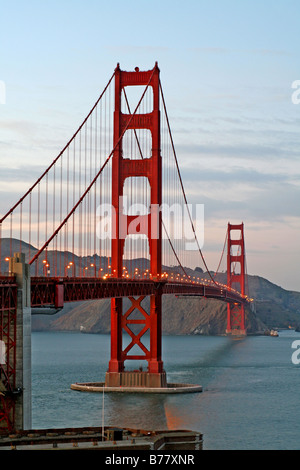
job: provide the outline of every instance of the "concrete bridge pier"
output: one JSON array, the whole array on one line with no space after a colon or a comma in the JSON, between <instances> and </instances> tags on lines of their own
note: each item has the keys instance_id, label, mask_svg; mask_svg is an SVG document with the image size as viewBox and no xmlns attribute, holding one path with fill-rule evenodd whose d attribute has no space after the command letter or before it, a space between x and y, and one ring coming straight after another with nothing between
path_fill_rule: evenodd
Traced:
<instances>
[{"instance_id":1,"label":"concrete bridge pier","mask_svg":"<svg viewBox=\"0 0 300 470\"><path fill-rule=\"evenodd\" d=\"M25 253L15 253L9 263L9 268L10 274L15 276L18 287L17 292L16 341L16 381L15 385L16 389L20 388L21 392L16 398L15 411L15 430L27 430L32 428L32 401L31 378L31 301L30 266L25 263Z\"/></svg>"}]
</instances>

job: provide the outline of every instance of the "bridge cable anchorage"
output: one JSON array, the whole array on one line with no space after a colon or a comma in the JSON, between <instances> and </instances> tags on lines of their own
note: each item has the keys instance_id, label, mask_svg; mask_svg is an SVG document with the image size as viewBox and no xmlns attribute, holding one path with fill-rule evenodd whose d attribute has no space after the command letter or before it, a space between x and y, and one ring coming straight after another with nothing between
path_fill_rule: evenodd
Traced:
<instances>
[{"instance_id":1,"label":"bridge cable anchorage","mask_svg":"<svg viewBox=\"0 0 300 470\"><path fill-rule=\"evenodd\" d=\"M153 77L155 69L154 68L147 84L143 93L133 113L129 119L120 136L117 142L112 150L106 159L104 163L92 181L77 202L68 214L63 221L55 231L38 251L35 255L30 261L29 264L32 265L33 263L40 255L54 238L63 227L64 227L71 216L84 199L89 192L108 163L116 149L120 143L125 133L128 129L144 97Z\"/></svg>"},{"instance_id":2,"label":"bridge cable anchorage","mask_svg":"<svg viewBox=\"0 0 300 470\"><path fill-rule=\"evenodd\" d=\"M217 285L208 268L206 262L199 244L195 229L193 222L188 205L187 199L182 179L180 171L177 157L176 153L173 139L169 122L165 101L161 84L161 82L159 82L162 99L168 128L171 141L172 148L180 182L183 195L187 209L191 225L196 243L203 262L205 267L212 282Z\"/></svg>"}]
</instances>

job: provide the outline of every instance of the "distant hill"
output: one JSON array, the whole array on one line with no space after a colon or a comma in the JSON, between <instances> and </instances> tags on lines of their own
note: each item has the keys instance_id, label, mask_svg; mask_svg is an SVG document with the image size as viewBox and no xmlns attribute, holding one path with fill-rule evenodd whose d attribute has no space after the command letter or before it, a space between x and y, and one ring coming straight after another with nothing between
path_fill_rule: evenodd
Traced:
<instances>
[{"instance_id":1,"label":"distant hill","mask_svg":"<svg viewBox=\"0 0 300 470\"><path fill-rule=\"evenodd\" d=\"M255 299L255 313L247 309L246 316L246 324L248 333L256 334L275 328L300 328L300 292L290 291L284 289L259 276L248 276L249 295ZM166 294L163 298L163 334L194 334L215 335L224 334L226 329L226 314L227 304L214 299L208 300L198 297L178 297ZM80 303L66 304L63 310L54 316L40 315L32 315L32 331L45 330L83 331L87 333L110 333L110 299L104 299ZM26 256L26 260L37 252L36 248L26 243L15 239L11 240L3 238L1 242L2 256L8 256L12 253L22 251ZM133 271L136 267L145 269L149 267L149 259L123 260L129 271ZM69 252L57 253L62 256L68 261L74 260L76 267L88 261ZM185 268L188 274L195 277L208 278L209 274L198 267L194 269ZM95 255L97 266L105 267L108 263L108 258ZM226 273L221 273L216 276L217 281L226 284ZM48 259L58 255L54 252L48 251ZM179 267L172 267L172 271L181 271ZM4 263L1 267L3 273L7 267ZM146 297L144 301L146 309L149 301ZM168 271L170 269L165 265L164 270ZM42 265L38 274L42 274Z\"/></svg>"}]
</instances>

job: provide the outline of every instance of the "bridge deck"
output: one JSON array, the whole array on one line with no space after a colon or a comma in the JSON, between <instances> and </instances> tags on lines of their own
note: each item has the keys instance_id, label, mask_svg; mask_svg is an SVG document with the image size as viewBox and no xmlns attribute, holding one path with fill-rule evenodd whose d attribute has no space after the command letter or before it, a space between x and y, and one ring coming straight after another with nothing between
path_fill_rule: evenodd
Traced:
<instances>
[{"instance_id":1,"label":"bridge deck","mask_svg":"<svg viewBox=\"0 0 300 470\"><path fill-rule=\"evenodd\" d=\"M163 295L173 294L178 295L193 295L208 298L214 298L229 302L247 303L246 298L241 296L238 292L226 289L224 286L211 284L211 285L192 283L184 283L172 281L135 280L135 279L128 280L112 278L104 280L97 278L31 278L31 303L32 307L36 307L52 305L60 308L64 302L70 302L105 298L138 296L155 294L159 289Z\"/></svg>"}]
</instances>

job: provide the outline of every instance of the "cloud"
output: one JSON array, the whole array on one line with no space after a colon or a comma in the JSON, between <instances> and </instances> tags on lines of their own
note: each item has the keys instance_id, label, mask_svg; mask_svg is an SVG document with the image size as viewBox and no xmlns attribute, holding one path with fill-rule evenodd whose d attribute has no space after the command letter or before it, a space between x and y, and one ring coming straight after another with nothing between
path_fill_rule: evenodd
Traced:
<instances>
[{"instance_id":1,"label":"cloud","mask_svg":"<svg viewBox=\"0 0 300 470\"><path fill-rule=\"evenodd\" d=\"M8 184L8 187L12 183L17 183L21 184L22 182L26 182L27 186L30 182L34 183L40 176L44 172L45 168L38 165L34 165L22 165L17 168L7 167L2 166L1 171L1 184ZM15 192L15 186L11 191Z\"/></svg>"},{"instance_id":2,"label":"cloud","mask_svg":"<svg viewBox=\"0 0 300 470\"><path fill-rule=\"evenodd\" d=\"M221 47L196 47L194 48L190 48L190 50L196 52L200 53L217 54L226 54L230 52L231 52L231 50L227 48Z\"/></svg>"},{"instance_id":3,"label":"cloud","mask_svg":"<svg viewBox=\"0 0 300 470\"><path fill-rule=\"evenodd\" d=\"M299 158L299 148L295 145L291 144L288 149L274 145L260 144L256 143L252 144L248 143L244 144L220 144L213 143L209 144L183 144L177 145L177 155L181 154L198 155L203 157L207 155L211 157L229 157L227 158L237 157L241 159L248 158L252 158L261 160L267 158L281 157L288 153L289 158Z\"/></svg>"},{"instance_id":4,"label":"cloud","mask_svg":"<svg viewBox=\"0 0 300 470\"><path fill-rule=\"evenodd\" d=\"M286 174L263 173L252 168L234 167L226 167L225 165L224 169L217 169L199 168L199 171L195 171L195 168L189 167L184 167L182 170L183 179L188 182L197 181L202 181L203 183L210 182L216 182L226 184L236 184L241 183L243 184L248 183L257 186L262 187L267 184L271 184L272 185L289 184L290 176ZM300 167L299 169L299 179L300 177ZM292 175L298 177L295 173Z\"/></svg>"},{"instance_id":5,"label":"cloud","mask_svg":"<svg viewBox=\"0 0 300 470\"><path fill-rule=\"evenodd\" d=\"M210 219L216 217L225 218L232 218L265 221L281 221L289 217L300 217L299 201L300 197L300 186L297 182L297 172L293 175L283 173L261 172L253 169L238 167L229 169L225 164L223 169L209 169L200 167L198 171L190 167L182 168L182 176L189 204L205 204L205 217ZM298 178L300 174L299 169Z\"/></svg>"},{"instance_id":6,"label":"cloud","mask_svg":"<svg viewBox=\"0 0 300 470\"><path fill-rule=\"evenodd\" d=\"M291 55L285 50L271 49L251 49L253 50L248 50L248 53L260 55L265 56L287 56Z\"/></svg>"},{"instance_id":7,"label":"cloud","mask_svg":"<svg viewBox=\"0 0 300 470\"><path fill-rule=\"evenodd\" d=\"M2 131L4 130L12 132L15 134L18 134L22 136L22 138L34 135L38 132L39 132L40 126L38 123L25 120L1 120L0 123L0 127Z\"/></svg>"},{"instance_id":8,"label":"cloud","mask_svg":"<svg viewBox=\"0 0 300 470\"><path fill-rule=\"evenodd\" d=\"M118 56L122 55L131 54L135 55L136 54L145 54L143 53L151 54L161 52L166 52L170 51L170 48L166 46L155 46L143 45L137 46L139 45L121 44L123 45L113 46L114 45L105 46L105 49L109 52L113 54L118 54Z\"/></svg>"}]
</instances>

